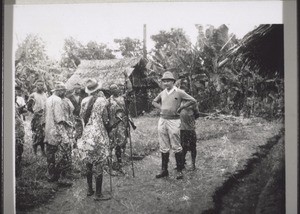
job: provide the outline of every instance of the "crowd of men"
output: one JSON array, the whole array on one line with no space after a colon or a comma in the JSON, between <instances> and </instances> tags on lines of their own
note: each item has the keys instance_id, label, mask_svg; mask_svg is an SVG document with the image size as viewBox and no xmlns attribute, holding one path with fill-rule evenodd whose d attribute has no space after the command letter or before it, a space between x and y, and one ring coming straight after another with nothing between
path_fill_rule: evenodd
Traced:
<instances>
[{"instance_id":1,"label":"crowd of men","mask_svg":"<svg viewBox=\"0 0 300 214\"><path fill-rule=\"evenodd\" d=\"M47 159L47 177L49 182L59 182L65 185L71 185L72 169L74 162L79 161L85 168L87 183L87 196L95 195L95 200L107 200L111 197L102 194L103 172L107 164L112 165L112 152L115 151L116 161L114 165L114 171L122 173L122 157L125 152L129 131L128 100L126 99L132 88L129 78L125 75L127 90L123 91L115 84L110 85L110 96L106 98L103 92L102 83L94 79L88 80L85 86L75 84L71 94L67 95L67 90L64 83L56 82L51 94L46 94L43 80L37 80L35 84L36 90L31 94L26 103L21 96L21 87L16 85L16 109L15 113L16 141L16 176L22 176L21 164L25 132L24 127L24 118L22 114L27 111L32 113L31 127L33 152L36 156L40 145L42 155ZM199 118L199 111L195 99L186 92L188 88L183 85L180 89L174 86L175 79L172 73L168 71L162 76L162 82L165 88L152 102L153 106L160 109L160 118L158 124L158 138L162 161L162 170L155 178L168 177L168 164L171 149L175 154L177 174L177 179L183 179L182 171L185 167L185 158L187 151L191 151L192 163L192 170L195 170L196 146L195 119ZM96 187L96 193L93 188L93 177L95 177ZM83 87L87 96L81 97Z\"/></svg>"}]
</instances>

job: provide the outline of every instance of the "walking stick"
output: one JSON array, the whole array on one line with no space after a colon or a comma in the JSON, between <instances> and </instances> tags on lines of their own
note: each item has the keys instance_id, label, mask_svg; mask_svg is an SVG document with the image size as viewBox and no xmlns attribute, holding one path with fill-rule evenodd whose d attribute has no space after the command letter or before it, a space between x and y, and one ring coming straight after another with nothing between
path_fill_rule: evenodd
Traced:
<instances>
[{"instance_id":1,"label":"walking stick","mask_svg":"<svg viewBox=\"0 0 300 214\"><path fill-rule=\"evenodd\" d=\"M110 157L109 164L109 172L110 186L110 190L112 196L112 174L111 176L112 172L112 151L110 148L110 155L109 159Z\"/></svg>"},{"instance_id":2,"label":"walking stick","mask_svg":"<svg viewBox=\"0 0 300 214\"><path fill-rule=\"evenodd\" d=\"M130 150L131 162L132 173L133 177L135 177L134 168L132 154L132 146L131 135L130 131L129 122L128 123L128 129L127 127L128 131L128 137L130 146Z\"/></svg>"}]
</instances>

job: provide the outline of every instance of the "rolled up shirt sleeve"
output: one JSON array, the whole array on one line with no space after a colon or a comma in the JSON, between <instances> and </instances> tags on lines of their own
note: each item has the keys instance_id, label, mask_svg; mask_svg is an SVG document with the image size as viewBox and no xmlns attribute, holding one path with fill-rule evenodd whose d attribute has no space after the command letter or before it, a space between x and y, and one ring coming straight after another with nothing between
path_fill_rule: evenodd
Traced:
<instances>
[{"instance_id":1,"label":"rolled up shirt sleeve","mask_svg":"<svg viewBox=\"0 0 300 214\"><path fill-rule=\"evenodd\" d=\"M160 103L161 103L161 93L159 94L154 98L153 102Z\"/></svg>"}]
</instances>

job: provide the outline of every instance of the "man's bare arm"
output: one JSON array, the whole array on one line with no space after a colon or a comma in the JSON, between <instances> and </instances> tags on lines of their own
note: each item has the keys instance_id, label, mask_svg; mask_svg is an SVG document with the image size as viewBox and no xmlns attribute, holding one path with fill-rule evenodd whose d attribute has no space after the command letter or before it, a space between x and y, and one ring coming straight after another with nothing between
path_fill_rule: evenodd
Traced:
<instances>
[{"instance_id":1,"label":"man's bare arm","mask_svg":"<svg viewBox=\"0 0 300 214\"><path fill-rule=\"evenodd\" d=\"M159 109L161 109L161 104L155 101L153 101L152 104L153 106Z\"/></svg>"}]
</instances>

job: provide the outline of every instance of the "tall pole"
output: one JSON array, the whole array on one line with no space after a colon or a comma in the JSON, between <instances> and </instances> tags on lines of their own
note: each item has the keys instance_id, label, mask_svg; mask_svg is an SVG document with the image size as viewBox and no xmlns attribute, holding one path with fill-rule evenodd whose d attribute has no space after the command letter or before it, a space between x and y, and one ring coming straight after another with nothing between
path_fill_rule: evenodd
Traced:
<instances>
[{"instance_id":1,"label":"tall pole","mask_svg":"<svg viewBox=\"0 0 300 214\"><path fill-rule=\"evenodd\" d=\"M129 112L129 108L128 104L129 100L128 95L129 90L127 84L127 79L126 74L125 76L125 85L124 83L125 89L125 114L127 118L126 125L127 133L128 137L127 135L127 140L129 141L130 147L130 151L131 163L132 173L133 177L135 177L134 168L133 160L132 155L133 155L132 144L130 128L130 124L129 119L130 121ZM123 73L125 74L125 72Z\"/></svg>"},{"instance_id":2,"label":"tall pole","mask_svg":"<svg viewBox=\"0 0 300 214\"><path fill-rule=\"evenodd\" d=\"M146 24L144 24L143 27L143 56L146 60L147 56L147 52L146 41L146 35L147 37L146 30Z\"/></svg>"}]
</instances>

